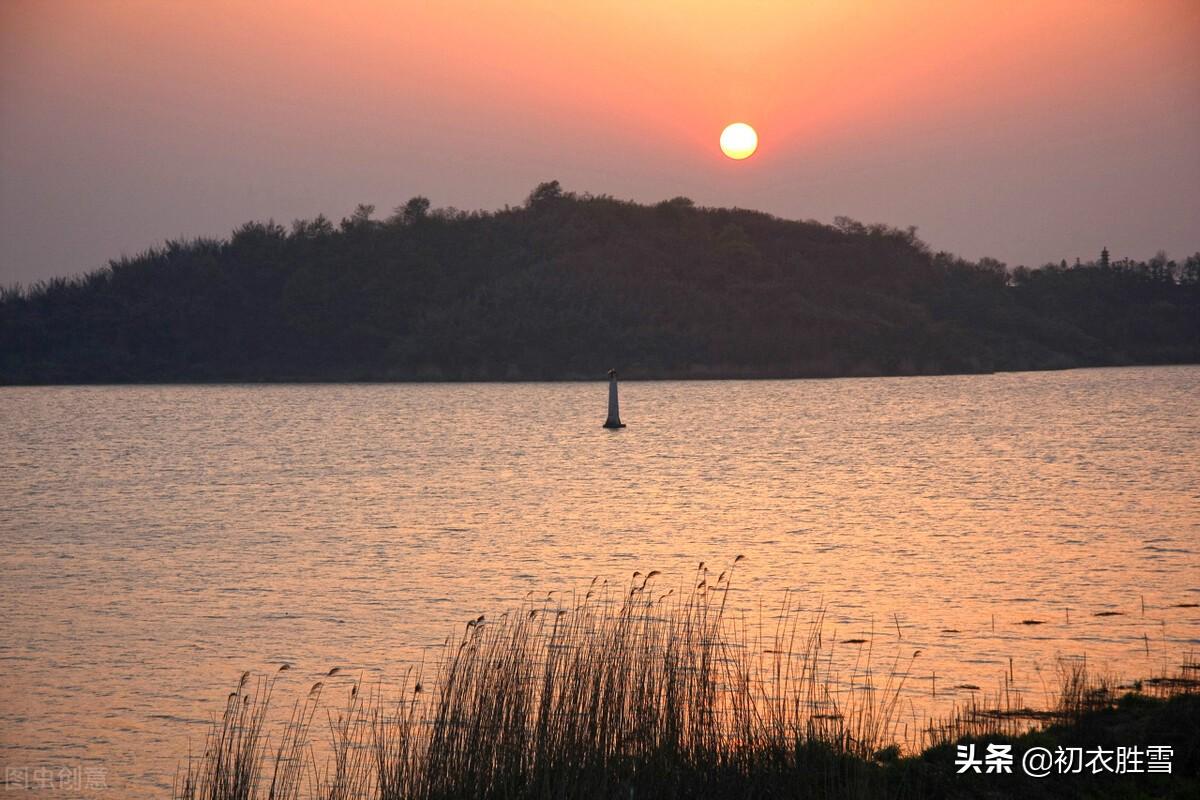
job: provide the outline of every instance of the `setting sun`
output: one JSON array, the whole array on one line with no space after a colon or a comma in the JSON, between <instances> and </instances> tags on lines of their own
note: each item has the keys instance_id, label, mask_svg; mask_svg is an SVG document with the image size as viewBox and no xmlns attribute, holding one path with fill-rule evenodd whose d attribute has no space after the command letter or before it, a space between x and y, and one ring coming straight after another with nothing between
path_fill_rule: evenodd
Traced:
<instances>
[{"instance_id":1,"label":"setting sun","mask_svg":"<svg viewBox=\"0 0 1200 800\"><path fill-rule=\"evenodd\" d=\"M758 144L758 137L756 131L747 124L739 122L728 125L723 131L720 137L720 146L723 153L728 157L735 160L746 159L756 151Z\"/></svg>"}]
</instances>

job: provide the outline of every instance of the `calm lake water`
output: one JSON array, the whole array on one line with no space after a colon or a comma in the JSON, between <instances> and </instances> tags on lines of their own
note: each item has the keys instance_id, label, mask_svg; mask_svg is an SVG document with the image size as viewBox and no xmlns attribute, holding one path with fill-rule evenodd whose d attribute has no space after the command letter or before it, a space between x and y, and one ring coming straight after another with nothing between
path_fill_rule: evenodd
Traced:
<instances>
[{"instance_id":1,"label":"calm lake water","mask_svg":"<svg viewBox=\"0 0 1200 800\"><path fill-rule=\"evenodd\" d=\"M703 560L719 566L744 553L729 604L743 609L775 604L789 588L811 607L824 603L838 639L874 634L880 650L921 648L909 688L914 708L934 711L966 696L957 683L996 688L1012 659L1016 682L1036 701L1059 656L1084 656L1128 678L1160 673L1200 647L1200 609L1176 607L1200 600L1200 367L1171 367L925 378L807 381L623 383L624 431L602 431L607 384L192 386L0 388L0 762L13 786L65 768L85 789L33 791L33 796L161 797L168 794L178 759L202 745L205 725L243 671L295 665L277 693L287 698L330 668L393 676L472 617L516 606L528 592L583 588L595 575L622 583L636 570L659 569L674 587Z\"/></svg>"}]
</instances>

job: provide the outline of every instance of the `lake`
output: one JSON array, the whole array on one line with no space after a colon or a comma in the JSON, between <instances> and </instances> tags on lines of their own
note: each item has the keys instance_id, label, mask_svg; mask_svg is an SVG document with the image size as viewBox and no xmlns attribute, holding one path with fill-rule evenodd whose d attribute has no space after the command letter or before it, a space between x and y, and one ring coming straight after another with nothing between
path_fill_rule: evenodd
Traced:
<instances>
[{"instance_id":1,"label":"lake","mask_svg":"<svg viewBox=\"0 0 1200 800\"><path fill-rule=\"evenodd\" d=\"M624 431L603 431L607 384L253 385L1 388L0 424L0 760L10 784L59 769L87 784L82 796L134 798L168 795L178 761L202 745L206 726L244 670L273 672L282 661L293 664L276 693L287 699L330 669L396 679L472 617L517 606L527 594L585 588L595 575L621 585L636 571L661 570L664 587L690 580L700 560L721 569L741 554L729 605L756 614L790 590L810 608L827 607L827 630L839 639L873 636L879 651L921 649L906 688L914 715L936 712L965 697L960 683L995 689L1007 673L1036 702L1060 657L1083 657L1129 679L1173 670L1199 643L1200 574L1200 366L939 377L794 381L626 382L620 388ZM80 796L55 784L34 797Z\"/></svg>"}]
</instances>

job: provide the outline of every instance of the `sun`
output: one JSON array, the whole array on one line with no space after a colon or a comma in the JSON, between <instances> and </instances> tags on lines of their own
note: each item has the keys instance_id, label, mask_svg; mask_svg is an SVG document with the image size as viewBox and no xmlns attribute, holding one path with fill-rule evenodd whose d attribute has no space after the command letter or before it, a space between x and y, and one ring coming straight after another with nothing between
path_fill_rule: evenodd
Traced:
<instances>
[{"instance_id":1,"label":"sun","mask_svg":"<svg viewBox=\"0 0 1200 800\"><path fill-rule=\"evenodd\" d=\"M728 157L735 160L743 160L754 154L758 145L758 137L756 131L748 124L737 122L729 125L722 132L720 138L720 147L723 153Z\"/></svg>"}]
</instances>

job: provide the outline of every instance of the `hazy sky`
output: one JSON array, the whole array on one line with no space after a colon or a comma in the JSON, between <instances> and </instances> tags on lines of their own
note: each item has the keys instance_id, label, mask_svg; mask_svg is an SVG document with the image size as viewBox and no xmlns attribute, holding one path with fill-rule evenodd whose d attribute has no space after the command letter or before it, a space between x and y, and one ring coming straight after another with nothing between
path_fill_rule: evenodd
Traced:
<instances>
[{"instance_id":1,"label":"hazy sky","mask_svg":"<svg viewBox=\"0 0 1200 800\"><path fill-rule=\"evenodd\" d=\"M918 228L930 245L973 258L988 254L1014 264L1094 256L1104 244L1117 256L1147 257L1161 247L1177 258L1200 249L1200 0L996 0L992 2L841 0L431 2L258 0L0 0L0 284L81 272L174 236L224 235L244 220L346 215L361 201L385 213L416 193L467 210L518 204L538 181L558 178L567 189L652 201L683 194L705 205L736 205L825 222L837 215ZM745 162L730 162L716 147L722 126L740 119L758 128L760 151Z\"/></svg>"}]
</instances>

